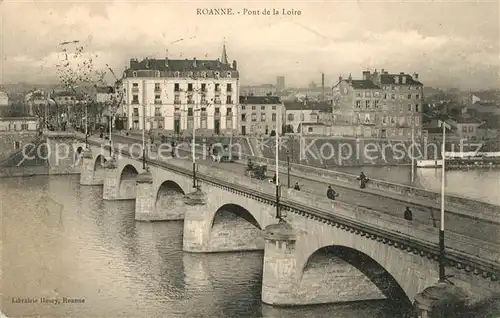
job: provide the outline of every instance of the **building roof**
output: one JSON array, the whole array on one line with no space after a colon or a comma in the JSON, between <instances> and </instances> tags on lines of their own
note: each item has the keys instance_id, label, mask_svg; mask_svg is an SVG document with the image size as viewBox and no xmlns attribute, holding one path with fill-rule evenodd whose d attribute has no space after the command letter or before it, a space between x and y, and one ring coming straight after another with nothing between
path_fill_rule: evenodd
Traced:
<instances>
[{"instance_id":1,"label":"building roof","mask_svg":"<svg viewBox=\"0 0 500 318\"><path fill-rule=\"evenodd\" d=\"M492 101L496 100L500 98L500 93L496 91L481 91L479 92L472 92L471 94L477 97L481 100L486 101Z\"/></svg>"},{"instance_id":2,"label":"building roof","mask_svg":"<svg viewBox=\"0 0 500 318\"><path fill-rule=\"evenodd\" d=\"M321 102L314 102L308 101L310 102L303 102L292 101L288 102L284 102L284 103L286 110L316 110L320 111L324 110L327 111L332 109L332 105L331 103Z\"/></svg>"},{"instance_id":3,"label":"building roof","mask_svg":"<svg viewBox=\"0 0 500 318\"><path fill-rule=\"evenodd\" d=\"M187 71L210 70L234 70L230 64L225 64L218 60L197 60L196 58L190 59L181 60L173 59L151 59L147 58L140 61L134 59L130 61L130 67L128 70L136 71L141 70L173 71Z\"/></svg>"},{"instance_id":4,"label":"building roof","mask_svg":"<svg viewBox=\"0 0 500 318\"><path fill-rule=\"evenodd\" d=\"M110 94L114 93L114 88L111 86L98 86L97 88L96 86L97 93Z\"/></svg>"},{"instance_id":5,"label":"building roof","mask_svg":"<svg viewBox=\"0 0 500 318\"><path fill-rule=\"evenodd\" d=\"M474 117L464 116L456 116L452 118L450 118L458 124L480 124L483 122L478 119Z\"/></svg>"},{"instance_id":6,"label":"building roof","mask_svg":"<svg viewBox=\"0 0 500 318\"><path fill-rule=\"evenodd\" d=\"M0 98L8 98L8 97L7 93L6 93L2 91L0 91Z\"/></svg>"},{"instance_id":7,"label":"building roof","mask_svg":"<svg viewBox=\"0 0 500 318\"><path fill-rule=\"evenodd\" d=\"M411 75L405 74L380 74L381 85L382 84L386 84L407 85L423 85L422 83L413 79ZM399 79L399 83L397 84L395 82L395 77L404 77L406 78L405 82L407 83L403 84L401 79Z\"/></svg>"},{"instance_id":8,"label":"building roof","mask_svg":"<svg viewBox=\"0 0 500 318\"><path fill-rule=\"evenodd\" d=\"M239 103L242 104L281 104L281 99L277 96L240 96L239 99Z\"/></svg>"},{"instance_id":9,"label":"building roof","mask_svg":"<svg viewBox=\"0 0 500 318\"><path fill-rule=\"evenodd\" d=\"M301 125L308 126L325 126L325 124L324 123L316 122L301 122Z\"/></svg>"},{"instance_id":10,"label":"building roof","mask_svg":"<svg viewBox=\"0 0 500 318\"><path fill-rule=\"evenodd\" d=\"M373 83L372 81L368 80L351 80L351 86L355 89L380 89L382 88L378 86Z\"/></svg>"}]
</instances>

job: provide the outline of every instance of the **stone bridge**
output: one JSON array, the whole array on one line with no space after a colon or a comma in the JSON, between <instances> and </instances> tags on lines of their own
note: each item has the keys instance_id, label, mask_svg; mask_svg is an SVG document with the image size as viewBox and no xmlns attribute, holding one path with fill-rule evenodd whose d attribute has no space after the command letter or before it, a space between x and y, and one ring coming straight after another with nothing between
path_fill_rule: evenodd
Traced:
<instances>
[{"instance_id":1,"label":"stone bridge","mask_svg":"<svg viewBox=\"0 0 500 318\"><path fill-rule=\"evenodd\" d=\"M104 200L135 200L135 218L139 221L184 220L183 250L187 252L222 252L264 249L262 302L273 305L303 305L404 297L405 301L413 303L418 295L438 282L438 230L433 227L410 223L400 218L395 218L379 211L360 207L289 189L281 189L279 208L286 221L277 223L275 189L274 185L201 165L197 167L198 190L194 188L191 162L172 159L165 161L148 159L144 170L140 150L121 150L110 158L109 151L92 140L89 148L81 153L82 160L69 166L54 167L54 171L80 174L80 184L85 185L102 185ZM446 233L446 271L457 297L470 304L481 302L500 293L498 278L500 270L500 247L496 244L480 241L454 233ZM74 139L72 147L78 155L78 149L86 146L78 139ZM57 136L49 136L48 146L56 144ZM60 165L68 164L70 160L60 161Z\"/></svg>"}]
</instances>

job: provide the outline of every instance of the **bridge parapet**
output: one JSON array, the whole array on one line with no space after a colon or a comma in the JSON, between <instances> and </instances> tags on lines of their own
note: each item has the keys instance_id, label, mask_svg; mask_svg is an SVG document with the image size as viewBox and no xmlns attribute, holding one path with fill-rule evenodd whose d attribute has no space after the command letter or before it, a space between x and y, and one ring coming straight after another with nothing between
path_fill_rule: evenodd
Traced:
<instances>
[{"instance_id":1,"label":"bridge parapet","mask_svg":"<svg viewBox=\"0 0 500 318\"><path fill-rule=\"evenodd\" d=\"M432 202L435 204L441 203L441 194L436 192L401 184L394 183L381 180L371 179L366 185L367 189L379 190L421 200L425 202ZM474 211L477 217L495 222L500 224L500 206L472 199L451 195L446 195L446 202L458 208L466 209L468 211ZM294 163L290 163L290 169L292 173L301 174L305 174L312 178L320 178L328 182L337 181L354 185L359 187L359 182L356 175L299 164ZM256 163L266 164L269 171L275 171L275 160L267 158L249 156L245 156L246 159L250 159ZM279 161L279 168L281 173L287 173L287 163L283 161Z\"/></svg>"}]
</instances>

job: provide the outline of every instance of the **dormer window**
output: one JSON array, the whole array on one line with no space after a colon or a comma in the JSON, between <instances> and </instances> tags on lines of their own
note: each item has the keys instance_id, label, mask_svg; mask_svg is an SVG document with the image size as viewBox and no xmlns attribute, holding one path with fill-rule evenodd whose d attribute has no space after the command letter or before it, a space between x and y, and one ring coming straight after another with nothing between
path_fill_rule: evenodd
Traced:
<instances>
[{"instance_id":1,"label":"dormer window","mask_svg":"<svg viewBox=\"0 0 500 318\"><path fill-rule=\"evenodd\" d=\"M215 74L214 72L215 78L219 78L220 73L219 72L215 72Z\"/></svg>"},{"instance_id":2,"label":"dormer window","mask_svg":"<svg viewBox=\"0 0 500 318\"><path fill-rule=\"evenodd\" d=\"M229 70L227 73L227 77L230 78L231 78L231 73Z\"/></svg>"},{"instance_id":3,"label":"dormer window","mask_svg":"<svg viewBox=\"0 0 500 318\"><path fill-rule=\"evenodd\" d=\"M175 77L180 77L180 72L178 71L177 70L174 74Z\"/></svg>"},{"instance_id":4,"label":"dormer window","mask_svg":"<svg viewBox=\"0 0 500 318\"><path fill-rule=\"evenodd\" d=\"M160 71L155 71L155 77L160 77Z\"/></svg>"},{"instance_id":5,"label":"dormer window","mask_svg":"<svg viewBox=\"0 0 500 318\"><path fill-rule=\"evenodd\" d=\"M192 77L194 76L194 73L192 71L188 73L190 74L187 76Z\"/></svg>"},{"instance_id":6,"label":"dormer window","mask_svg":"<svg viewBox=\"0 0 500 318\"><path fill-rule=\"evenodd\" d=\"M137 77L137 72L135 71L133 71L132 74L133 77Z\"/></svg>"},{"instance_id":7,"label":"dormer window","mask_svg":"<svg viewBox=\"0 0 500 318\"><path fill-rule=\"evenodd\" d=\"M202 73L201 71L201 76L202 78L206 78L207 75L205 71L203 71Z\"/></svg>"}]
</instances>

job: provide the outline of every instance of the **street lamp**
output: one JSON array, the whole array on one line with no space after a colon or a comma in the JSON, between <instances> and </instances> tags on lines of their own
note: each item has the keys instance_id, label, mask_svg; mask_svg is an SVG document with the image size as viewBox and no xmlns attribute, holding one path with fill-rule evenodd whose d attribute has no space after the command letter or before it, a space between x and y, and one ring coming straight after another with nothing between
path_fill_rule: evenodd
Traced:
<instances>
[{"instance_id":1,"label":"street lamp","mask_svg":"<svg viewBox=\"0 0 500 318\"><path fill-rule=\"evenodd\" d=\"M276 154L275 161L276 181L275 179L276 191L276 217L281 223L282 219L280 208L280 203L279 182L279 132L278 127L280 127L279 124L279 116L278 116L275 133L275 145L276 149L275 152Z\"/></svg>"},{"instance_id":2,"label":"street lamp","mask_svg":"<svg viewBox=\"0 0 500 318\"><path fill-rule=\"evenodd\" d=\"M87 150L89 148L88 143L88 106L86 102L85 105L85 142Z\"/></svg>"},{"instance_id":3,"label":"street lamp","mask_svg":"<svg viewBox=\"0 0 500 318\"><path fill-rule=\"evenodd\" d=\"M411 146L411 183L413 186L415 179L415 160L414 155L415 139L415 135L414 131L415 125L415 118L412 114L411 126L412 124L411 131L411 137L412 141Z\"/></svg>"},{"instance_id":4,"label":"street lamp","mask_svg":"<svg viewBox=\"0 0 500 318\"><path fill-rule=\"evenodd\" d=\"M290 152L287 148L287 185L289 189L290 187Z\"/></svg>"},{"instance_id":5,"label":"street lamp","mask_svg":"<svg viewBox=\"0 0 500 318\"><path fill-rule=\"evenodd\" d=\"M445 149L446 133L446 129L451 129L450 125L449 125L442 121L439 121L439 126L443 127L442 154L442 165L441 188L441 216L440 221L439 244L439 249L440 253L439 258L439 281L445 281L446 278L445 273L445 254L444 231L444 215L445 193Z\"/></svg>"},{"instance_id":6,"label":"street lamp","mask_svg":"<svg viewBox=\"0 0 500 318\"><path fill-rule=\"evenodd\" d=\"M145 142L145 137L146 113L146 103L143 103L143 120L142 139L142 153L143 161L142 159L143 165L143 169L146 169L146 161ZM110 132L111 130L111 119L110 121Z\"/></svg>"}]
</instances>

